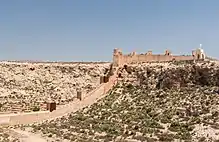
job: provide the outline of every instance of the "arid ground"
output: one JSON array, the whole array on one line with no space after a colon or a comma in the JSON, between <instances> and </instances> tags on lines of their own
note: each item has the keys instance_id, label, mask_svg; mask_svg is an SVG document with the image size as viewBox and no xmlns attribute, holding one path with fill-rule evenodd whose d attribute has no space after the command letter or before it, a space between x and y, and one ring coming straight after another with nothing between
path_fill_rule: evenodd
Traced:
<instances>
[{"instance_id":1,"label":"arid ground","mask_svg":"<svg viewBox=\"0 0 219 142\"><path fill-rule=\"evenodd\" d=\"M217 63L207 62L198 63L188 62L176 62L172 63L156 63L134 64L120 68L118 73L119 81L117 85L111 90L107 96L90 106L64 117L58 119L37 124L30 125L16 126L15 129L21 131L26 132L39 138L46 141L67 141L95 142L104 141L127 141L179 141L219 141L219 123L218 125L219 115L218 111L219 103L219 67ZM5 128L4 135L2 131L1 137L6 139L9 134L5 132L10 128Z\"/></svg>"}]
</instances>

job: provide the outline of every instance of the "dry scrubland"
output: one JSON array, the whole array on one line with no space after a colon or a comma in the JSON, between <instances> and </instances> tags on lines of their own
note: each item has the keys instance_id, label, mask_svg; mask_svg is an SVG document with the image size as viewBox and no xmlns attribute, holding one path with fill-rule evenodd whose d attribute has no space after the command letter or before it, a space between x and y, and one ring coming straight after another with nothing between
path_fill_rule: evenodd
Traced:
<instances>
[{"instance_id":1,"label":"dry scrubland","mask_svg":"<svg viewBox=\"0 0 219 142\"><path fill-rule=\"evenodd\" d=\"M81 88L85 93L96 88L99 83L100 75L104 74L109 67L109 63L92 63L88 64L76 63L69 64L53 63L25 63L5 62L1 62L0 65L0 111L4 113L9 112L25 111L26 112L35 110L42 110L44 109L42 105L49 101L55 101L58 106L66 104L69 102L74 100L76 96L76 89Z\"/></svg>"},{"instance_id":2,"label":"dry scrubland","mask_svg":"<svg viewBox=\"0 0 219 142\"><path fill-rule=\"evenodd\" d=\"M41 124L36 124L29 126L20 126L21 129L32 132L36 134L40 134L46 139L50 141L79 141L83 142L102 141L152 141L177 141L181 140L186 141L219 141L219 123L218 125L219 115L218 111L219 105L219 67L214 63L199 63L197 64L180 62L175 63L157 64L150 64L132 65L125 68L121 68L119 75L121 79L115 88L111 91L109 95L95 104L77 112L55 120Z\"/></svg>"}]
</instances>

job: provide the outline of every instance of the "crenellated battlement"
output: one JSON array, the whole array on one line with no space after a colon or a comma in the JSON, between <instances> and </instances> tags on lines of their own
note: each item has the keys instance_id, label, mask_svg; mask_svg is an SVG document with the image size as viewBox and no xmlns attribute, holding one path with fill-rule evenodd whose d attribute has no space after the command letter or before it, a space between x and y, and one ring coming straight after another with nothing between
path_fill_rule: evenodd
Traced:
<instances>
[{"instance_id":1,"label":"crenellated battlement","mask_svg":"<svg viewBox=\"0 0 219 142\"><path fill-rule=\"evenodd\" d=\"M138 54L135 52L130 53L125 55L123 54L121 49L116 49L118 48L114 49L113 58L113 65L116 66L121 66L125 64L135 63L150 62L161 62L174 61L178 61L195 60L203 60L207 57L206 56L203 49L199 48L193 51L191 55L183 56L172 55L172 54L170 50L165 50L164 54L153 54L152 51L148 51L147 53L143 54Z\"/></svg>"}]
</instances>

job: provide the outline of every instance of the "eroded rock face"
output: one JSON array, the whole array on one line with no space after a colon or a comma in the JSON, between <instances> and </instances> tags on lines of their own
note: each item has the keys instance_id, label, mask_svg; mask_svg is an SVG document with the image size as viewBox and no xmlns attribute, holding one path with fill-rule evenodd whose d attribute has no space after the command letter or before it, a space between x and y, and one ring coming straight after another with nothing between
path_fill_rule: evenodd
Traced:
<instances>
[{"instance_id":1,"label":"eroded rock face","mask_svg":"<svg viewBox=\"0 0 219 142\"><path fill-rule=\"evenodd\" d=\"M73 64L45 63L10 63L6 62L4 63L0 63L0 87L1 107L1 111L11 111L11 107L18 105L18 108L25 109L29 110L31 107L38 106L43 102L50 101L54 101L58 104L65 104L74 99L76 95L76 89L81 88L85 93L90 91L96 87L99 83L100 77L105 71L109 67L109 63L101 64L83 64L77 63Z\"/></svg>"}]
</instances>

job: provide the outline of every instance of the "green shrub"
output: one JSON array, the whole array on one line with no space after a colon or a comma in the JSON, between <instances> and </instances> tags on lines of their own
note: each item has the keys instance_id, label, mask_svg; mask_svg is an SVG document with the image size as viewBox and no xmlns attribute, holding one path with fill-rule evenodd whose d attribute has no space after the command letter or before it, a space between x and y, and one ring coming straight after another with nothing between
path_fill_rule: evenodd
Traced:
<instances>
[{"instance_id":1,"label":"green shrub","mask_svg":"<svg viewBox=\"0 0 219 142\"><path fill-rule=\"evenodd\" d=\"M158 135L159 141L165 141L169 142L174 140L174 135L173 134L169 134L166 133Z\"/></svg>"},{"instance_id":2,"label":"green shrub","mask_svg":"<svg viewBox=\"0 0 219 142\"><path fill-rule=\"evenodd\" d=\"M33 109L34 112L39 111L40 111L40 108L38 106L34 106Z\"/></svg>"}]
</instances>

